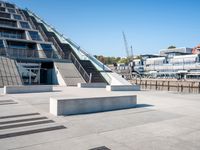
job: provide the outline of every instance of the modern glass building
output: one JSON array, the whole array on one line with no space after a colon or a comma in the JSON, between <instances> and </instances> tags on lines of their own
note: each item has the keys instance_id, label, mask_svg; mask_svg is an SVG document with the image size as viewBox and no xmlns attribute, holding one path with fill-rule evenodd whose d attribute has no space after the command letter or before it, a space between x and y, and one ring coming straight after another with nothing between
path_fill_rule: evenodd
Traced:
<instances>
[{"instance_id":1,"label":"modern glass building","mask_svg":"<svg viewBox=\"0 0 200 150\"><path fill-rule=\"evenodd\" d=\"M6 2L0 1L0 86L11 85L23 85L52 84L72 86L77 85L77 83L92 82L99 82L110 83L110 78L109 74L111 71L110 69L84 50L78 45L70 39L65 37L35 14L29 10L20 9L16 5Z\"/></svg>"}]
</instances>

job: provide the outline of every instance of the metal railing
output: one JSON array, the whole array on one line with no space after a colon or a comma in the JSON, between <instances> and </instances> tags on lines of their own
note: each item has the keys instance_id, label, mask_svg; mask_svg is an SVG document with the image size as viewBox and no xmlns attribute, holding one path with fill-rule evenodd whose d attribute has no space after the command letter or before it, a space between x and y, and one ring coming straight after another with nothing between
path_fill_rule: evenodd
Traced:
<instances>
[{"instance_id":1,"label":"metal railing","mask_svg":"<svg viewBox=\"0 0 200 150\"><path fill-rule=\"evenodd\" d=\"M32 29L36 30L37 29L31 18L27 18L27 22L28 20L31 25L32 27Z\"/></svg>"},{"instance_id":2,"label":"metal railing","mask_svg":"<svg viewBox=\"0 0 200 150\"><path fill-rule=\"evenodd\" d=\"M0 55L3 56L7 56L13 58L49 58L56 59L58 58L58 54L54 51L40 50L31 50L25 49L9 48L0 48Z\"/></svg>"},{"instance_id":3,"label":"metal railing","mask_svg":"<svg viewBox=\"0 0 200 150\"><path fill-rule=\"evenodd\" d=\"M50 37L49 40L50 41L51 41L57 50L59 54L61 57L61 58L65 59L69 59L68 58L65 54L60 46L57 42L54 37Z\"/></svg>"},{"instance_id":4,"label":"metal railing","mask_svg":"<svg viewBox=\"0 0 200 150\"><path fill-rule=\"evenodd\" d=\"M42 35L45 41L49 41L48 37L46 35L43 30L41 26L39 24L38 29L39 31Z\"/></svg>"},{"instance_id":5,"label":"metal railing","mask_svg":"<svg viewBox=\"0 0 200 150\"><path fill-rule=\"evenodd\" d=\"M87 83L91 82L90 78L91 78L82 66L76 58L71 52L70 55L69 59L70 57L70 59L76 67L77 69L80 73L84 79Z\"/></svg>"},{"instance_id":6,"label":"metal railing","mask_svg":"<svg viewBox=\"0 0 200 150\"><path fill-rule=\"evenodd\" d=\"M17 10L19 14L21 14L25 21L29 21L28 20L23 11L21 10L15 9Z\"/></svg>"},{"instance_id":7,"label":"metal railing","mask_svg":"<svg viewBox=\"0 0 200 150\"><path fill-rule=\"evenodd\" d=\"M45 41L52 42L58 52L58 53L61 57L62 58L64 59L67 58L66 56L57 42L54 37L50 37L48 38L46 34L43 30L41 26L39 24L38 29L39 31L43 37Z\"/></svg>"}]
</instances>

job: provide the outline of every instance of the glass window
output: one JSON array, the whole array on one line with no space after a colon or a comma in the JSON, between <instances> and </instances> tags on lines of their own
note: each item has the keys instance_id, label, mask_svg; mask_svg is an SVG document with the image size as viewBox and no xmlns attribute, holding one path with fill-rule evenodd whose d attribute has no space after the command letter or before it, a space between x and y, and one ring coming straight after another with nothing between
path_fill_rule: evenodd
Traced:
<instances>
[{"instance_id":1,"label":"glass window","mask_svg":"<svg viewBox=\"0 0 200 150\"><path fill-rule=\"evenodd\" d=\"M53 49L51 45L52 44L41 44L41 46L43 50L52 51Z\"/></svg>"},{"instance_id":2,"label":"glass window","mask_svg":"<svg viewBox=\"0 0 200 150\"><path fill-rule=\"evenodd\" d=\"M15 6L14 5L9 3L5 3L5 6L11 8L15 8Z\"/></svg>"},{"instance_id":3,"label":"glass window","mask_svg":"<svg viewBox=\"0 0 200 150\"><path fill-rule=\"evenodd\" d=\"M1 19L0 20L0 26L6 26L13 27L17 27L17 25L16 21L7 20Z\"/></svg>"},{"instance_id":4,"label":"glass window","mask_svg":"<svg viewBox=\"0 0 200 150\"><path fill-rule=\"evenodd\" d=\"M26 22L20 22L21 27L24 28L30 29L30 27L28 23Z\"/></svg>"},{"instance_id":5,"label":"glass window","mask_svg":"<svg viewBox=\"0 0 200 150\"><path fill-rule=\"evenodd\" d=\"M16 13L14 9L9 8L7 9L9 13Z\"/></svg>"},{"instance_id":6,"label":"glass window","mask_svg":"<svg viewBox=\"0 0 200 150\"><path fill-rule=\"evenodd\" d=\"M5 18L10 18L10 14L6 13L0 12L0 17Z\"/></svg>"},{"instance_id":7,"label":"glass window","mask_svg":"<svg viewBox=\"0 0 200 150\"><path fill-rule=\"evenodd\" d=\"M3 40L0 40L0 48L4 48L4 44Z\"/></svg>"},{"instance_id":8,"label":"glass window","mask_svg":"<svg viewBox=\"0 0 200 150\"><path fill-rule=\"evenodd\" d=\"M9 48L25 49L30 50L35 50L36 48L36 44L28 43L19 42L11 41L7 41L7 44Z\"/></svg>"},{"instance_id":9,"label":"glass window","mask_svg":"<svg viewBox=\"0 0 200 150\"><path fill-rule=\"evenodd\" d=\"M5 12L5 8L4 7L0 7L0 11L1 11Z\"/></svg>"},{"instance_id":10,"label":"glass window","mask_svg":"<svg viewBox=\"0 0 200 150\"><path fill-rule=\"evenodd\" d=\"M10 38L21 39L25 39L25 34L23 32L12 30L8 30L0 29L0 37Z\"/></svg>"},{"instance_id":11,"label":"glass window","mask_svg":"<svg viewBox=\"0 0 200 150\"><path fill-rule=\"evenodd\" d=\"M42 41L40 36L39 36L38 32L34 31L29 31L29 34L32 40Z\"/></svg>"},{"instance_id":12,"label":"glass window","mask_svg":"<svg viewBox=\"0 0 200 150\"><path fill-rule=\"evenodd\" d=\"M14 19L18 20L22 20L21 16L19 15L13 14Z\"/></svg>"}]
</instances>

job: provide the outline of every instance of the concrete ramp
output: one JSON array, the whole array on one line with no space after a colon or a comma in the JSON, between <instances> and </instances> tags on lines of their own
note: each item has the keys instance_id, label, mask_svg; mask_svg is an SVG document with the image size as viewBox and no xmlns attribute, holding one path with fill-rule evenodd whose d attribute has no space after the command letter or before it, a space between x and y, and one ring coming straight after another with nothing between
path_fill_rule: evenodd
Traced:
<instances>
[{"instance_id":1,"label":"concrete ramp","mask_svg":"<svg viewBox=\"0 0 200 150\"><path fill-rule=\"evenodd\" d=\"M6 57L0 56L0 87L6 86L9 85L22 85L22 81L16 65L15 60L11 59Z\"/></svg>"},{"instance_id":2,"label":"concrete ramp","mask_svg":"<svg viewBox=\"0 0 200 150\"><path fill-rule=\"evenodd\" d=\"M78 83L85 83L85 81L82 77L81 75L76 68L72 62L55 62L54 64L56 68L56 70L58 70L64 81L67 86L77 86Z\"/></svg>"}]
</instances>

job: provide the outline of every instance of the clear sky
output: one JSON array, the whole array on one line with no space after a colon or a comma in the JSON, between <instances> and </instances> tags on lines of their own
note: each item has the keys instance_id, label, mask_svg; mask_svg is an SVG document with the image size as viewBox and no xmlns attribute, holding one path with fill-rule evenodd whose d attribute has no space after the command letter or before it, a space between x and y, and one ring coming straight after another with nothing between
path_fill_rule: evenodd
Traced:
<instances>
[{"instance_id":1,"label":"clear sky","mask_svg":"<svg viewBox=\"0 0 200 150\"><path fill-rule=\"evenodd\" d=\"M129 46L132 45L134 54L154 54L158 53L160 49L166 48L171 45L174 45L178 47L186 46L187 47L193 47L200 43L200 8L199 10L200 0L7 0L14 3L15 3L20 7L30 9L42 18L48 23L54 26L59 32L63 33L66 37L70 37L74 41L89 52L93 54L111 56L126 56L122 34L122 30L125 32Z\"/></svg>"}]
</instances>

